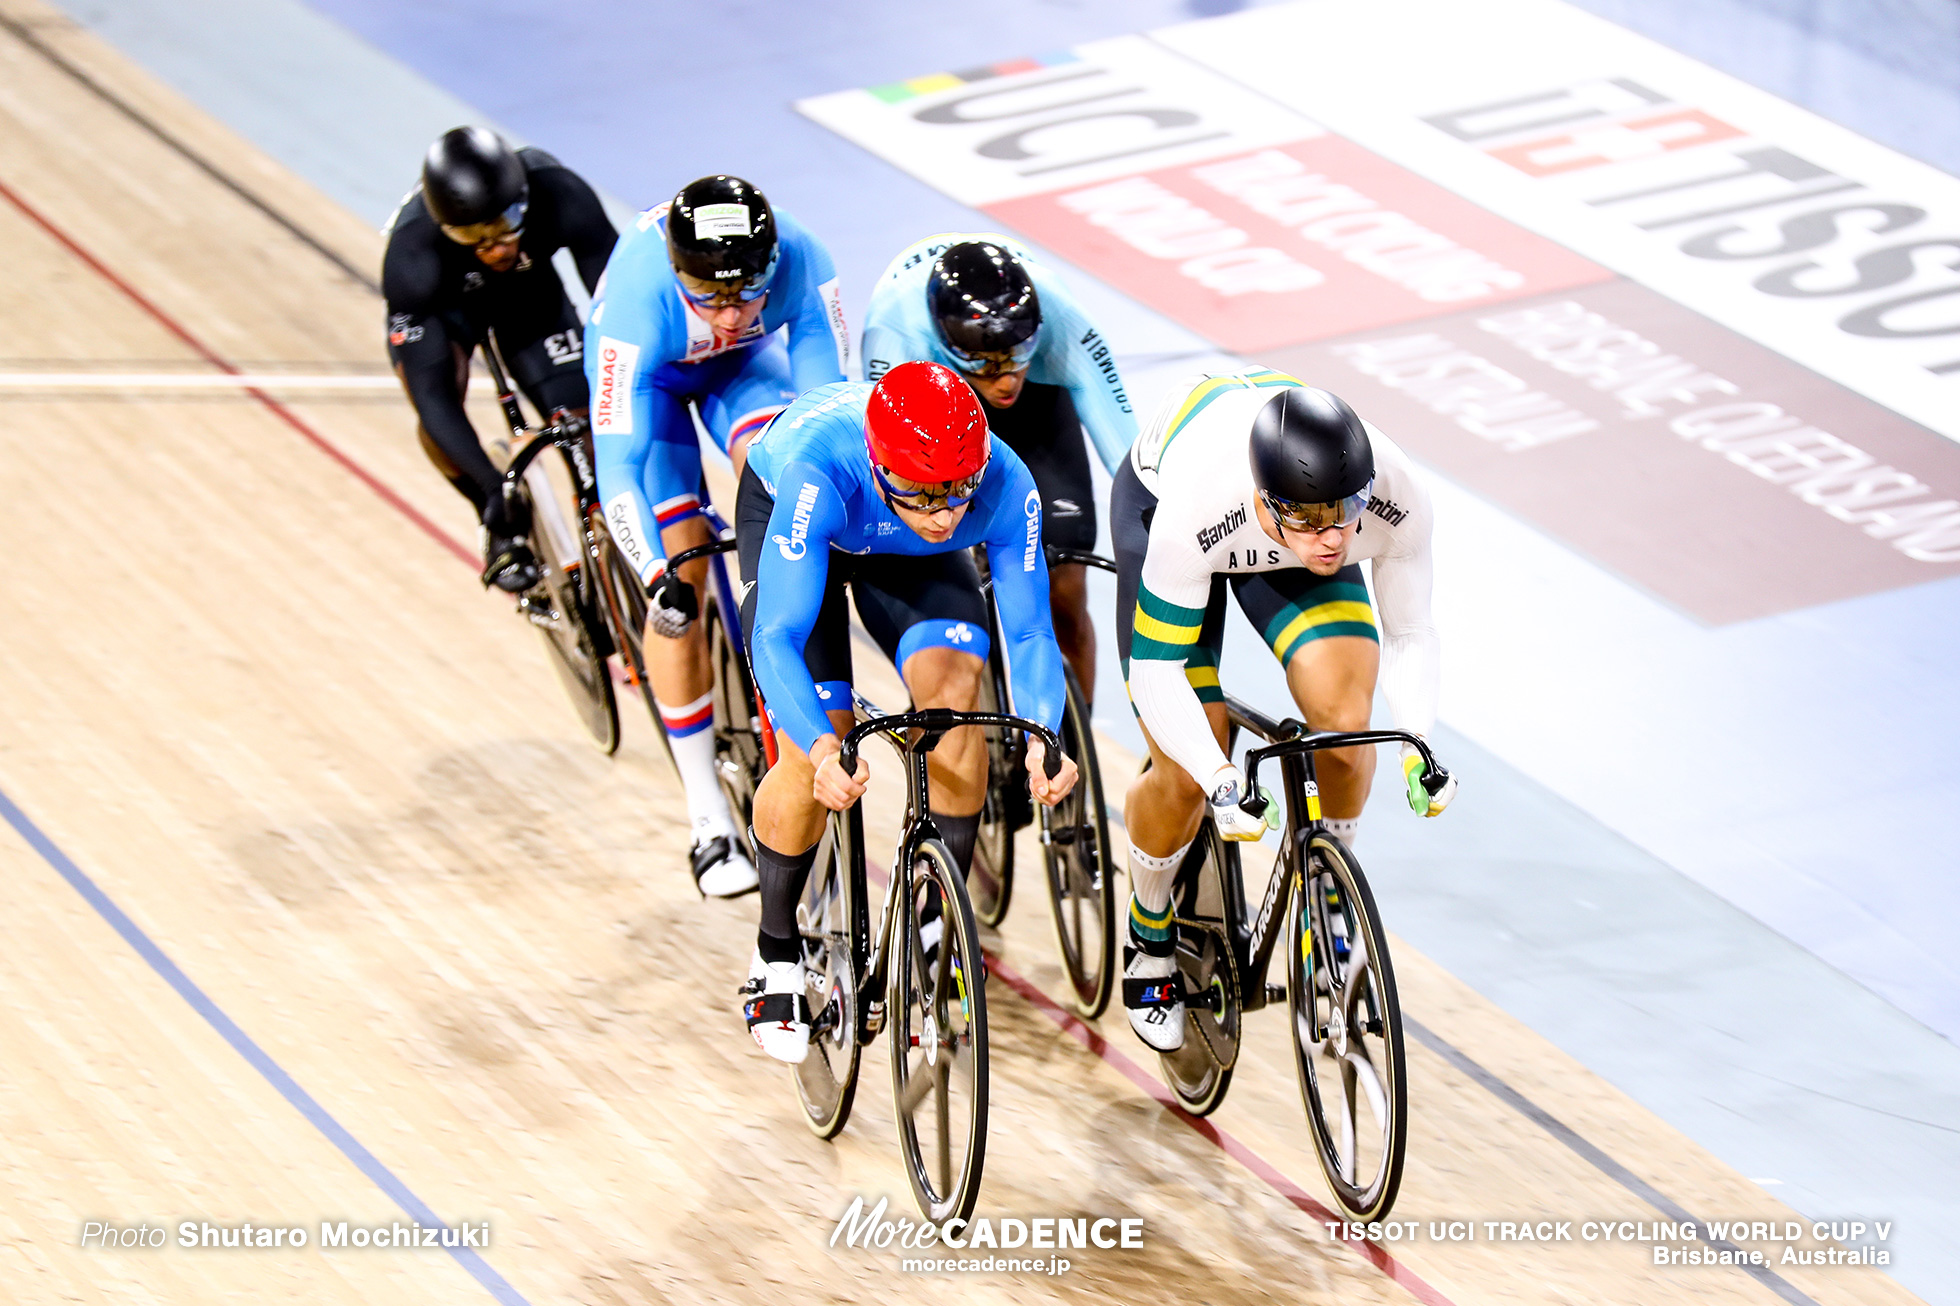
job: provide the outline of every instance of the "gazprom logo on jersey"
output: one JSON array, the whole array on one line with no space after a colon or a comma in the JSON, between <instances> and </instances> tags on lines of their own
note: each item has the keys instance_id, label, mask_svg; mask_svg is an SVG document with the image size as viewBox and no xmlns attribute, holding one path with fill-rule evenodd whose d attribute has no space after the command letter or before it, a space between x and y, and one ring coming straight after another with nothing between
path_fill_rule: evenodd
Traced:
<instances>
[{"instance_id":1,"label":"gazprom logo on jersey","mask_svg":"<svg viewBox=\"0 0 1960 1306\"><path fill-rule=\"evenodd\" d=\"M772 535L771 539L777 546L784 559L793 562L801 560L807 552L807 536L810 518L820 489L815 483L805 482L799 491L793 513L790 534L786 537L780 534Z\"/></svg>"},{"instance_id":2,"label":"gazprom logo on jersey","mask_svg":"<svg viewBox=\"0 0 1960 1306\"><path fill-rule=\"evenodd\" d=\"M601 434L632 434L631 391L640 349L637 345L602 335L599 342L592 399L592 424L595 432Z\"/></svg>"},{"instance_id":3,"label":"gazprom logo on jersey","mask_svg":"<svg viewBox=\"0 0 1960 1306\"><path fill-rule=\"evenodd\" d=\"M1024 552L1024 572L1033 572L1040 558L1041 499L1038 490L1031 489L1024 502L1026 517L1026 546Z\"/></svg>"}]
</instances>

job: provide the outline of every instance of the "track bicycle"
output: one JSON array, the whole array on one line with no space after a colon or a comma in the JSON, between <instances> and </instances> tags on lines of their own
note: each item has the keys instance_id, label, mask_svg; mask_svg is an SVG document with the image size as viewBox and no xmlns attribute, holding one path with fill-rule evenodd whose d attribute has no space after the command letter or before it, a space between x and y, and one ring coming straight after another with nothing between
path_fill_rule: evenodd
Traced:
<instances>
[{"instance_id":1,"label":"track bicycle","mask_svg":"<svg viewBox=\"0 0 1960 1306\"><path fill-rule=\"evenodd\" d=\"M517 610L542 633L556 670L581 721L596 744L609 756L617 750L621 735L609 658L620 646L604 598L607 555L614 550L599 509L588 427L584 420L560 413L540 429L527 425L492 336L482 347L510 433L511 453L501 489L507 505L525 504L532 525L527 536L539 563L539 581L517 596ZM560 495L537 459L548 448L560 452L578 503L577 528L568 520Z\"/></svg>"},{"instance_id":2,"label":"track bicycle","mask_svg":"<svg viewBox=\"0 0 1960 1306\"><path fill-rule=\"evenodd\" d=\"M1003 713L932 709L885 715L858 696L859 723L845 735L838 761L848 775L855 773L860 742L876 733L890 740L906 766L907 802L875 935L870 928L861 803L831 815L798 911L812 1016L809 1053L793 1070L807 1125L819 1138L834 1138L849 1119L863 1046L888 1030L896 1123L914 1197L924 1218L936 1222L972 1215L984 1168L988 1103L988 1049L983 960L967 887L928 813L927 755L950 730L969 725L1030 732L1045 742L1049 778L1060 772L1060 739L1035 722ZM931 946L923 937L936 909L942 928Z\"/></svg>"},{"instance_id":3,"label":"track bicycle","mask_svg":"<svg viewBox=\"0 0 1960 1306\"><path fill-rule=\"evenodd\" d=\"M712 725L717 777L737 827L736 839L752 862L756 856L749 836L755 792L777 755L775 738L749 665L736 594L724 556L736 550L739 542L704 500L704 512L719 538L708 544L685 550L668 560L666 571L654 584L655 598L693 620L705 619L712 675ZM710 584L705 604L681 575L682 569L700 558L708 560Z\"/></svg>"},{"instance_id":4,"label":"track bicycle","mask_svg":"<svg viewBox=\"0 0 1960 1306\"><path fill-rule=\"evenodd\" d=\"M1249 917L1238 844L1223 839L1209 815L1179 871L1172 902L1178 927L1176 965L1187 1008L1187 1035L1183 1048L1159 1055L1167 1083L1184 1109L1202 1117L1224 1100L1239 1051L1243 1013L1283 1000L1287 1003L1299 1082L1319 1161L1339 1208L1354 1222L1378 1221L1390 1211L1401 1181L1407 1140L1407 1079L1402 1022L1387 942L1371 890L1356 858L1323 822L1312 757L1317 751L1394 742L1415 746L1426 764L1425 789L1438 793L1450 778L1421 737L1405 731L1311 732L1297 720L1275 721L1229 695L1225 698L1234 742L1241 729L1265 742L1245 755L1246 799L1240 806L1250 815L1269 818L1269 800L1258 787L1258 768L1271 759L1280 765L1281 845L1255 920ZM1264 977L1284 926L1287 982L1270 986Z\"/></svg>"},{"instance_id":5,"label":"track bicycle","mask_svg":"<svg viewBox=\"0 0 1960 1306\"><path fill-rule=\"evenodd\" d=\"M1014 834L1039 816L1045 882L1055 923L1058 947L1069 984L1071 1006L1086 1019L1101 1015L1110 1000L1115 977L1115 867L1089 705L1073 669L1065 657L1066 701L1061 733L1064 749L1076 763L1081 777L1068 796L1051 809L1034 811L1026 790L1022 740L1017 738L989 737L989 785L968 883L979 921L997 927L1005 917L1014 885ZM981 557L991 644L979 707L999 711L1009 703L1008 678L991 578ZM1115 572L1114 562L1093 553L1046 546L1047 565L1079 564Z\"/></svg>"}]
</instances>

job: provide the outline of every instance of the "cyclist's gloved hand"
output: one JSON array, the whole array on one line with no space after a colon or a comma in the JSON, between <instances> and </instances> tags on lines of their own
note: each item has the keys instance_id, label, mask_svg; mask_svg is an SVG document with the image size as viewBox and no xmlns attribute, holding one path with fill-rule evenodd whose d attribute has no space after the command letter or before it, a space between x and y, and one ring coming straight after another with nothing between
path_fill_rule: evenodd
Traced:
<instances>
[{"instance_id":1,"label":"cyclist's gloved hand","mask_svg":"<svg viewBox=\"0 0 1960 1306\"><path fill-rule=\"evenodd\" d=\"M698 614L698 602L692 587L674 573L664 572L649 585L648 627L657 635L676 640L685 634Z\"/></svg>"},{"instance_id":2,"label":"cyclist's gloved hand","mask_svg":"<svg viewBox=\"0 0 1960 1306\"><path fill-rule=\"evenodd\" d=\"M506 539L526 537L531 524L530 502L521 494L513 495L507 501L500 482L487 497L482 515L482 524L495 537Z\"/></svg>"},{"instance_id":3,"label":"cyclist's gloved hand","mask_svg":"<svg viewBox=\"0 0 1960 1306\"><path fill-rule=\"evenodd\" d=\"M1451 773L1445 784L1432 796L1423 782L1429 773L1421 755L1413 750L1407 750L1402 758L1409 805L1419 816L1434 817L1442 813L1454 797L1458 787L1456 777Z\"/></svg>"},{"instance_id":4,"label":"cyclist's gloved hand","mask_svg":"<svg viewBox=\"0 0 1960 1306\"><path fill-rule=\"evenodd\" d=\"M1267 829L1276 825L1278 807L1270 793L1261 793L1268 803L1265 812L1256 818L1239 806L1245 795L1245 777L1238 767L1229 764L1214 773L1208 786L1210 813L1222 836L1232 841L1256 841L1262 838Z\"/></svg>"}]
</instances>

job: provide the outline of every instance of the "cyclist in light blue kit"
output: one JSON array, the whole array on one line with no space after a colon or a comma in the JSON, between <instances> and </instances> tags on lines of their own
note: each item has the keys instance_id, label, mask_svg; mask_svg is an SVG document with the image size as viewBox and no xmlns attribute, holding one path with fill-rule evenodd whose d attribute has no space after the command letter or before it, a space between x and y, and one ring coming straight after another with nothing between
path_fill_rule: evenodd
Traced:
<instances>
[{"instance_id":1,"label":"cyclist in light blue kit","mask_svg":"<svg viewBox=\"0 0 1960 1306\"><path fill-rule=\"evenodd\" d=\"M747 440L803 391L844 378L850 350L832 259L822 244L787 213L774 211L761 193L737 177L713 176L692 181L670 202L646 211L620 239L607 267L585 331L598 487L610 533L644 585L658 580L670 555L711 541L701 509L701 457L690 402L709 433L741 470ZM732 897L756 888L756 870L740 849L729 809L717 781L711 728L711 671L704 633L657 600L649 605L645 649L649 679L684 783L692 826L691 870L703 894ZM697 563L685 577L698 591L705 583L705 563Z\"/></svg>"},{"instance_id":2,"label":"cyclist in light blue kit","mask_svg":"<svg viewBox=\"0 0 1960 1306\"><path fill-rule=\"evenodd\" d=\"M753 442L738 495L737 522L746 598L741 612L759 688L778 727L779 758L754 796L754 830L762 893L760 928L743 1010L752 1034L769 1055L794 1064L807 1053L810 1015L796 910L828 812L848 809L864 791L870 768L860 757L855 775L840 767L840 737L852 723L851 644L843 587L848 583L865 628L897 665L917 708L974 709L989 647L987 617L970 548L986 547L1018 713L1052 728L1060 725L1065 695L1061 656L1052 632L1037 490L1021 461L988 431L977 398L952 372L928 361L895 366L876 384L833 384L803 395ZM969 869L987 782L987 753L977 727L950 731L928 758L931 816L962 874ZM1052 805L1070 792L1077 770L1067 757L1053 781L1043 777L1044 747L1031 737L1027 761L1032 797Z\"/></svg>"},{"instance_id":3,"label":"cyclist in light blue kit","mask_svg":"<svg viewBox=\"0 0 1960 1306\"><path fill-rule=\"evenodd\" d=\"M1113 478L1139 432L1130 401L1108 344L1056 276L1018 242L994 233L941 233L903 250L882 275L867 310L864 344L867 380L877 381L892 365L913 359L936 362L960 372L982 401L989 428L1028 466L1042 497L1044 541L1059 548L1090 552L1097 544L1096 512L1084 430ZM1094 700L1096 639L1087 608L1086 569L1081 563L1052 568L1052 610L1057 639L1089 701Z\"/></svg>"}]
</instances>

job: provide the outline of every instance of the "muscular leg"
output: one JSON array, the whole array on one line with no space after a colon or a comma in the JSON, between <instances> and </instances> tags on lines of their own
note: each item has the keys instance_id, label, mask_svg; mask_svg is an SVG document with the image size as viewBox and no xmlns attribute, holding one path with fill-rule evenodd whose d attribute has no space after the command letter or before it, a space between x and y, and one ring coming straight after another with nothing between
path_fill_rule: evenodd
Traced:
<instances>
[{"instance_id":1,"label":"muscular leg","mask_svg":"<svg viewBox=\"0 0 1960 1306\"><path fill-rule=\"evenodd\" d=\"M1133 846L1151 857L1166 857L1192 842L1203 816L1206 794L1181 766L1163 753L1145 728L1144 733L1151 760L1150 768L1133 781L1125 801L1125 823ZM1222 750L1225 745L1228 724L1227 711L1221 702L1204 704L1208 721Z\"/></svg>"},{"instance_id":2,"label":"muscular leg","mask_svg":"<svg viewBox=\"0 0 1960 1306\"><path fill-rule=\"evenodd\" d=\"M766 774L754 797L753 818L756 836L764 845L790 855L800 854L815 846L821 838L828 812L813 796L814 770L807 755L784 731L777 731L778 761ZM827 714L834 732L841 738L854 723L850 712L834 711Z\"/></svg>"},{"instance_id":3,"label":"muscular leg","mask_svg":"<svg viewBox=\"0 0 1960 1306\"><path fill-rule=\"evenodd\" d=\"M463 473L439 447L419 420L416 428L419 443L430 462L453 487L476 507L480 518L484 508L481 491L469 477ZM457 398L459 403L465 398L469 377L469 353L459 345L452 343L451 347L456 363ZM407 393L407 383L402 364L396 362L394 370Z\"/></svg>"},{"instance_id":4,"label":"muscular leg","mask_svg":"<svg viewBox=\"0 0 1960 1306\"><path fill-rule=\"evenodd\" d=\"M984 803L987 773L984 732L978 727L966 727L951 731L928 757L928 772L931 785L931 811L952 816L970 816L979 813ZM975 655L943 646L922 648L907 658L901 673L918 709L939 708L970 711L977 705L985 663Z\"/></svg>"},{"instance_id":5,"label":"muscular leg","mask_svg":"<svg viewBox=\"0 0 1960 1306\"><path fill-rule=\"evenodd\" d=\"M1064 564L1050 569L1051 607L1054 630L1062 652L1074 671L1085 698L1090 704L1094 703L1097 642L1095 629L1088 612L1086 586L1087 567L1082 564Z\"/></svg>"},{"instance_id":6,"label":"muscular leg","mask_svg":"<svg viewBox=\"0 0 1960 1306\"><path fill-rule=\"evenodd\" d=\"M1336 636L1305 642L1295 652L1286 669L1289 687L1308 724L1315 730L1354 731L1368 728L1380 657L1380 645L1373 640L1356 636ZM1322 751L1315 755L1315 769L1325 814L1332 819L1352 820L1360 815L1371 787L1376 761L1376 749L1368 747Z\"/></svg>"}]
</instances>

